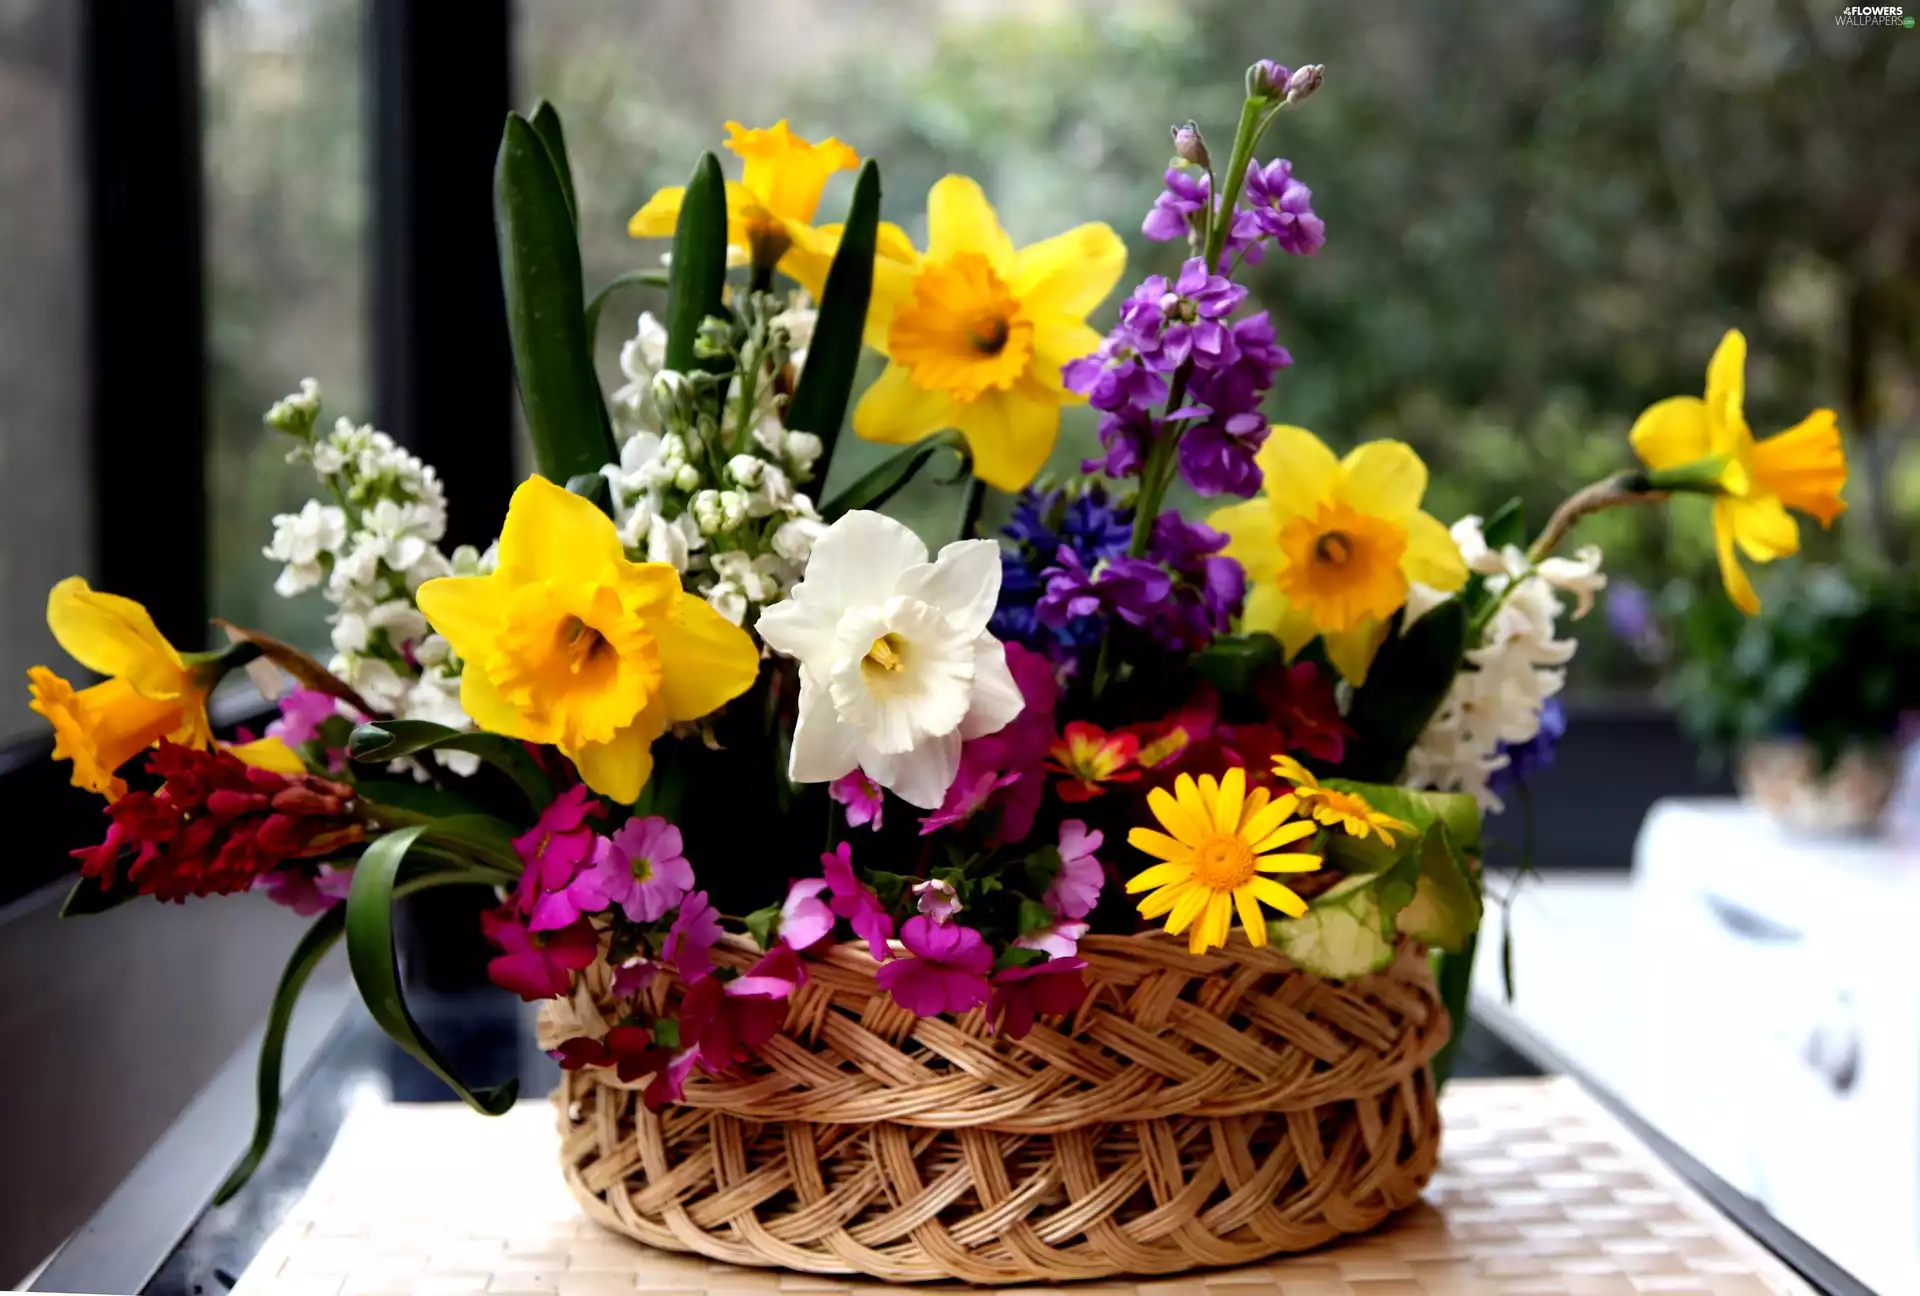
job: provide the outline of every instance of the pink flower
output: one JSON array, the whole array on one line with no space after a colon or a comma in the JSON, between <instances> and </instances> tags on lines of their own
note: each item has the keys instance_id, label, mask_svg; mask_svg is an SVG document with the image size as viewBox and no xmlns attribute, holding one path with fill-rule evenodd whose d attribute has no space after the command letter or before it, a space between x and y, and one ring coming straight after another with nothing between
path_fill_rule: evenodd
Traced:
<instances>
[{"instance_id":1,"label":"pink flower","mask_svg":"<svg viewBox=\"0 0 1920 1296\"><path fill-rule=\"evenodd\" d=\"M524 924L509 905L481 914L481 928L487 939L505 952L491 960L488 967L489 977L502 988L515 992L527 1001L560 997L571 988L572 973L588 967L598 955L599 939L588 922L581 920L566 928L549 932L534 932Z\"/></svg>"},{"instance_id":2,"label":"pink flower","mask_svg":"<svg viewBox=\"0 0 1920 1296\"><path fill-rule=\"evenodd\" d=\"M1083 821L1067 819L1061 826L1059 838L1060 870L1043 897L1043 902L1059 916L1070 919L1082 918L1094 909L1105 880L1104 867L1093 853L1103 845L1104 835L1100 830L1089 830Z\"/></svg>"},{"instance_id":3,"label":"pink flower","mask_svg":"<svg viewBox=\"0 0 1920 1296\"><path fill-rule=\"evenodd\" d=\"M831 782L828 789L830 797L844 807L846 823L849 827L868 826L876 832L882 828L884 805L883 790L860 769L856 768L844 776Z\"/></svg>"},{"instance_id":4,"label":"pink flower","mask_svg":"<svg viewBox=\"0 0 1920 1296\"><path fill-rule=\"evenodd\" d=\"M291 748L319 738L322 723L341 712L339 705L331 695L318 690L296 687L279 701L280 718L267 725L266 734L271 737L279 737ZM343 757L345 753L329 748L329 763L334 769L339 767L333 763L335 755Z\"/></svg>"},{"instance_id":5,"label":"pink flower","mask_svg":"<svg viewBox=\"0 0 1920 1296\"><path fill-rule=\"evenodd\" d=\"M786 1020L787 1000L806 977L796 951L783 945L760 959L745 975L724 983L713 977L704 978L687 988L678 1020L682 1044L697 1049L701 1067L715 1073L734 1063L747 1061L779 1031Z\"/></svg>"},{"instance_id":6,"label":"pink flower","mask_svg":"<svg viewBox=\"0 0 1920 1296\"><path fill-rule=\"evenodd\" d=\"M302 916L314 916L345 900L351 885L352 868L322 864L311 870L297 863L265 873L254 880L253 889L264 892L268 898Z\"/></svg>"},{"instance_id":7,"label":"pink flower","mask_svg":"<svg viewBox=\"0 0 1920 1296\"><path fill-rule=\"evenodd\" d=\"M686 897L663 945L662 958L672 964L684 983L691 984L709 976L714 966L710 951L723 934L717 911L709 902L706 891L698 891Z\"/></svg>"},{"instance_id":8,"label":"pink flower","mask_svg":"<svg viewBox=\"0 0 1920 1296\"><path fill-rule=\"evenodd\" d=\"M543 811L533 828L513 843L525 866L515 897L522 913L532 915L543 896L564 890L594 854L597 838L585 821L604 812L601 803L591 797L585 786L577 783L564 791Z\"/></svg>"},{"instance_id":9,"label":"pink flower","mask_svg":"<svg viewBox=\"0 0 1920 1296\"><path fill-rule=\"evenodd\" d=\"M963 907L953 886L947 882L937 878L915 883L912 889L915 896L918 912L931 918L937 923L949 922Z\"/></svg>"},{"instance_id":10,"label":"pink flower","mask_svg":"<svg viewBox=\"0 0 1920 1296\"><path fill-rule=\"evenodd\" d=\"M1049 660L1017 643L1005 644L1007 666L1023 696L1023 708L1013 721L994 733L964 743L958 775L941 808L922 822L923 835L983 811L997 812L1000 818L991 839L1000 844L1022 841L1031 831L1045 788L1045 759L1055 739L1054 714L1058 689Z\"/></svg>"},{"instance_id":11,"label":"pink flower","mask_svg":"<svg viewBox=\"0 0 1920 1296\"><path fill-rule=\"evenodd\" d=\"M662 917L688 893L695 881L693 870L682 854L683 844L679 829L658 816L630 820L609 838L598 840L591 866L575 878L563 895L578 909L596 913L617 904L634 923L653 923ZM535 928L542 926L536 915Z\"/></svg>"},{"instance_id":12,"label":"pink flower","mask_svg":"<svg viewBox=\"0 0 1920 1296\"><path fill-rule=\"evenodd\" d=\"M992 996L988 1008L988 1017L999 1029L1015 1040L1029 1034L1038 1016L1058 1016L1074 1012L1085 1000L1087 989L1081 974L1088 965L1080 958L1067 957L1029 966L1005 968L994 976Z\"/></svg>"},{"instance_id":13,"label":"pink flower","mask_svg":"<svg viewBox=\"0 0 1920 1296\"><path fill-rule=\"evenodd\" d=\"M887 963L876 971L876 980L900 1006L920 1017L962 1013L987 1001L990 989L986 974L994 962L992 953L979 931L953 923L937 923L922 914L906 921L900 935L911 956Z\"/></svg>"},{"instance_id":14,"label":"pink flower","mask_svg":"<svg viewBox=\"0 0 1920 1296\"><path fill-rule=\"evenodd\" d=\"M628 998L641 992L652 982L659 970L660 964L643 957L631 958L615 970L610 989L615 998Z\"/></svg>"},{"instance_id":15,"label":"pink flower","mask_svg":"<svg viewBox=\"0 0 1920 1296\"><path fill-rule=\"evenodd\" d=\"M825 879L834 894L830 906L833 914L848 920L857 936L867 941L871 957L883 963L892 955L887 943L894 933L893 920L875 894L858 880L852 869L849 843L841 842L834 851L821 855Z\"/></svg>"},{"instance_id":16,"label":"pink flower","mask_svg":"<svg viewBox=\"0 0 1920 1296\"><path fill-rule=\"evenodd\" d=\"M824 877L794 881L781 910L778 929L780 941L797 950L808 949L831 935L835 924L835 916L828 902L819 897L829 887Z\"/></svg>"},{"instance_id":17,"label":"pink flower","mask_svg":"<svg viewBox=\"0 0 1920 1296\"><path fill-rule=\"evenodd\" d=\"M658 1113L670 1102L679 1102L683 1099L686 1079L700 1059L699 1049L689 1046L670 1056L665 1064L658 1069L642 1094L643 1103L649 1111Z\"/></svg>"},{"instance_id":18,"label":"pink flower","mask_svg":"<svg viewBox=\"0 0 1920 1296\"><path fill-rule=\"evenodd\" d=\"M1047 954L1055 960L1076 956L1078 943L1088 932L1089 924L1083 921L1067 921L1057 917L1052 925L1017 938L1012 943L1013 947L1037 950Z\"/></svg>"},{"instance_id":19,"label":"pink flower","mask_svg":"<svg viewBox=\"0 0 1920 1296\"><path fill-rule=\"evenodd\" d=\"M926 836L969 819L977 812L986 807L993 794L1002 788L1017 783L1022 776L1017 773L999 773L990 768L981 768L963 752L959 771L949 788L941 808L921 819L920 835Z\"/></svg>"}]
</instances>

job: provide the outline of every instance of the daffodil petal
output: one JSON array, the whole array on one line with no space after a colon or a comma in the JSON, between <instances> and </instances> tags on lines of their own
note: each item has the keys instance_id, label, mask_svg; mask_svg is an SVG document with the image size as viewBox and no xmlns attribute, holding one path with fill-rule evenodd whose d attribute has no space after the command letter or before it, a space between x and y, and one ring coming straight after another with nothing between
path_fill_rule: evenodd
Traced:
<instances>
[{"instance_id":1,"label":"daffodil petal","mask_svg":"<svg viewBox=\"0 0 1920 1296\"><path fill-rule=\"evenodd\" d=\"M1364 684L1372 661L1385 637L1387 626L1382 620L1366 619L1352 630L1325 634L1323 640L1328 658L1343 678L1357 688Z\"/></svg>"},{"instance_id":2,"label":"daffodil petal","mask_svg":"<svg viewBox=\"0 0 1920 1296\"><path fill-rule=\"evenodd\" d=\"M450 576L431 579L421 584L415 594L417 607L434 631L442 636L463 659L481 656L497 632L499 591L490 576Z\"/></svg>"},{"instance_id":3,"label":"daffodil petal","mask_svg":"<svg viewBox=\"0 0 1920 1296\"><path fill-rule=\"evenodd\" d=\"M976 400L960 405L954 422L965 435L974 458L974 473L979 479L1001 491L1016 492L1028 486L1049 458L1058 434L1061 408L1057 402L1034 398L1025 389L984 391Z\"/></svg>"},{"instance_id":4,"label":"daffodil petal","mask_svg":"<svg viewBox=\"0 0 1920 1296\"><path fill-rule=\"evenodd\" d=\"M297 753L278 737L269 736L249 742L228 745L223 749L246 764L290 777L298 777L308 772L305 764Z\"/></svg>"},{"instance_id":5,"label":"daffodil petal","mask_svg":"<svg viewBox=\"0 0 1920 1296\"><path fill-rule=\"evenodd\" d=\"M1428 481L1427 467L1411 447L1397 440L1377 440L1360 445L1348 453L1342 461L1334 495L1363 514L1404 522L1417 511Z\"/></svg>"},{"instance_id":6,"label":"daffodil petal","mask_svg":"<svg viewBox=\"0 0 1920 1296\"><path fill-rule=\"evenodd\" d=\"M1731 522L1734 537L1742 552L1753 561L1766 562L1795 553L1799 550L1798 527L1782 503L1773 496L1727 500L1727 514Z\"/></svg>"},{"instance_id":7,"label":"daffodil petal","mask_svg":"<svg viewBox=\"0 0 1920 1296\"><path fill-rule=\"evenodd\" d=\"M1660 470L1700 460L1712 453L1705 402L1694 396L1676 396L1659 401L1642 412L1629 433L1629 439L1636 454L1649 469Z\"/></svg>"},{"instance_id":8,"label":"daffodil petal","mask_svg":"<svg viewBox=\"0 0 1920 1296\"><path fill-rule=\"evenodd\" d=\"M1216 510L1207 517L1207 524L1227 535L1226 553L1241 563L1250 580L1258 584L1272 581L1281 563L1281 553L1278 543L1279 530L1272 505L1265 499L1257 498Z\"/></svg>"},{"instance_id":9,"label":"daffodil petal","mask_svg":"<svg viewBox=\"0 0 1920 1296\"><path fill-rule=\"evenodd\" d=\"M989 264L1003 280L1010 278L1014 261L1013 245L977 182L965 176L947 175L934 184L929 193L927 209L929 236L927 259L943 261L961 252L975 252L985 256Z\"/></svg>"},{"instance_id":10,"label":"daffodil petal","mask_svg":"<svg viewBox=\"0 0 1920 1296\"><path fill-rule=\"evenodd\" d=\"M496 573L512 584L547 579L562 571L584 575L602 566L611 567L625 562L624 551L610 517L586 498L572 493L539 475L529 477L514 492L499 541L499 561Z\"/></svg>"},{"instance_id":11,"label":"daffodil petal","mask_svg":"<svg viewBox=\"0 0 1920 1296\"><path fill-rule=\"evenodd\" d=\"M1050 399L1063 404L1082 404L1087 398L1064 387L1063 368L1067 363L1090 354L1100 346L1102 335L1078 318L1058 316L1037 318L1033 332L1033 353L1026 375L1027 382L1045 391Z\"/></svg>"},{"instance_id":12,"label":"daffodil petal","mask_svg":"<svg viewBox=\"0 0 1920 1296\"><path fill-rule=\"evenodd\" d=\"M671 237L676 227L685 192L684 187L674 186L657 190L629 220L628 233L633 238Z\"/></svg>"},{"instance_id":13,"label":"daffodil petal","mask_svg":"<svg viewBox=\"0 0 1920 1296\"><path fill-rule=\"evenodd\" d=\"M1331 492L1340 472L1340 462L1319 438L1306 429L1289 425L1274 425L1256 457L1256 463L1262 472L1265 492L1274 515L1273 526L1276 531L1287 518L1313 512Z\"/></svg>"},{"instance_id":14,"label":"daffodil petal","mask_svg":"<svg viewBox=\"0 0 1920 1296\"><path fill-rule=\"evenodd\" d=\"M1305 914L1308 907L1305 901L1289 889L1271 879L1257 876L1245 885L1263 903L1286 914L1290 917L1297 918Z\"/></svg>"},{"instance_id":15,"label":"daffodil petal","mask_svg":"<svg viewBox=\"0 0 1920 1296\"><path fill-rule=\"evenodd\" d=\"M1792 428L1755 443L1751 456L1752 475L1762 489L1776 496L1790 508L1804 512L1829 525L1847 506L1839 495L1846 482L1848 470L1842 441L1833 411L1824 409L1815 411Z\"/></svg>"},{"instance_id":16,"label":"daffodil petal","mask_svg":"<svg viewBox=\"0 0 1920 1296\"><path fill-rule=\"evenodd\" d=\"M98 674L125 679L139 694L158 700L181 698L193 689L192 679L177 652L156 627L145 607L133 599L94 590L81 577L69 577L56 583L49 593L46 616L49 629L58 643L70 656Z\"/></svg>"},{"instance_id":17,"label":"daffodil petal","mask_svg":"<svg viewBox=\"0 0 1920 1296\"><path fill-rule=\"evenodd\" d=\"M677 723L694 720L711 712L748 690L759 673L759 653L747 631L727 620L705 600L691 595L678 594L667 615L653 625L662 673L661 696L668 722Z\"/></svg>"},{"instance_id":18,"label":"daffodil petal","mask_svg":"<svg viewBox=\"0 0 1920 1296\"><path fill-rule=\"evenodd\" d=\"M1125 244L1109 226L1099 222L1084 224L1019 250L1012 259L1011 287L1032 314L1051 313L1082 319L1109 296L1123 273L1126 265ZM1089 354L1091 348L1076 355Z\"/></svg>"},{"instance_id":19,"label":"daffodil petal","mask_svg":"<svg viewBox=\"0 0 1920 1296\"><path fill-rule=\"evenodd\" d=\"M1711 358L1708 366L1705 403L1711 425L1715 421L1744 428L1744 367L1747 355L1746 338L1737 328L1726 332Z\"/></svg>"},{"instance_id":20,"label":"daffodil petal","mask_svg":"<svg viewBox=\"0 0 1920 1296\"><path fill-rule=\"evenodd\" d=\"M1725 498L1714 500L1713 524L1716 556L1726 590L1730 598L1742 612L1752 615L1758 612L1760 604L1751 582L1740 564L1735 552L1735 534L1732 507L1735 501Z\"/></svg>"},{"instance_id":21,"label":"daffodil petal","mask_svg":"<svg viewBox=\"0 0 1920 1296\"><path fill-rule=\"evenodd\" d=\"M1179 861L1189 859L1193 852L1193 847L1183 843L1168 835L1146 827L1132 827L1128 835L1129 844L1154 858L1166 861Z\"/></svg>"},{"instance_id":22,"label":"daffodil petal","mask_svg":"<svg viewBox=\"0 0 1920 1296\"><path fill-rule=\"evenodd\" d=\"M1450 594L1464 586L1468 576L1466 564L1448 528L1430 514L1417 511L1407 519L1407 547L1401 562L1401 571L1410 580Z\"/></svg>"},{"instance_id":23,"label":"daffodil petal","mask_svg":"<svg viewBox=\"0 0 1920 1296\"><path fill-rule=\"evenodd\" d=\"M892 361L862 396L855 410L853 423L856 433L865 439L888 444L906 444L918 441L932 433L955 424L960 411L949 393L921 387L914 382L909 367Z\"/></svg>"},{"instance_id":24,"label":"daffodil petal","mask_svg":"<svg viewBox=\"0 0 1920 1296\"><path fill-rule=\"evenodd\" d=\"M618 804L629 805L637 799L652 770L651 742L660 730L646 733L647 725L637 722L619 731L610 742L590 744L566 753L574 763L582 779L590 789Z\"/></svg>"}]
</instances>

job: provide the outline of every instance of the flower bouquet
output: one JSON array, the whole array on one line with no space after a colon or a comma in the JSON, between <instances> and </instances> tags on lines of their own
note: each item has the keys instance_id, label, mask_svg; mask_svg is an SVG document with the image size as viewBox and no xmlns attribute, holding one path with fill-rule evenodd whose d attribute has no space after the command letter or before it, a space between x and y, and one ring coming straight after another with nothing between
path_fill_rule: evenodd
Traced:
<instances>
[{"instance_id":1,"label":"flower bouquet","mask_svg":"<svg viewBox=\"0 0 1920 1296\"><path fill-rule=\"evenodd\" d=\"M672 238L666 302L622 350L625 384L603 396L589 347L606 296L584 298L566 146L551 108L508 120L496 174L497 227L518 382L537 463L486 552L441 549L445 505L435 473L378 432L344 420L325 433L311 382L267 415L322 490L274 528L279 592L331 603L331 662L237 626L217 650L179 653L135 603L65 580L48 602L58 642L105 681L80 691L36 668L32 692L78 782L107 798L105 840L85 850L69 910L258 889L315 918L278 988L261 1060L263 1104L254 1145L224 1191L244 1181L272 1136L281 1037L303 979L338 939L375 1020L478 1110L498 1114L516 1094L459 1077L409 1016L392 948L394 901L434 887L487 887L492 980L540 1007L541 1042L559 1062L563 1173L594 1219L648 1243L746 1264L996 1284L1244 1263L1370 1228L1415 1199L1435 1165L1447 1024L1460 1020L1483 901L1479 817L1542 752L1541 717L1574 647L1555 632L1562 593L1583 613L1602 581L1597 550L1553 556L1582 515L1686 491L1715 498L1727 570L1793 550L1789 505L1829 518L1845 469L1831 413L1757 444L1742 421L1739 334L1715 356L1706 396L1656 404L1632 432L1644 465L1583 490L1530 539L1516 506L1445 525L1421 509L1427 469L1406 444L1375 440L1345 454L1259 413L1289 355L1234 274L1264 256L1312 256L1327 235L1290 163L1260 157L1270 124L1315 95L1322 69L1256 63L1224 166L1189 123L1143 232L1190 255L1132 290L1105 338L1085 321L1121 281L1124 245L1099 223L1016 248L976 183L948 175L927 196L924 245L880 218L880 172L844 144L729 124L739 181L711 154L632 217L634 236ZM204 702L221 675L240 666L293 677L278 720L257 742L216 742ZM882 509L908 479L951 457L969 478L960 525L937 548ZM1102 453L1066 483L1037 482L1069 403L1097 409ZM833 495L820 493L849 404L856 435L905 448ZM843 223L813 224L829 176L858 168ZM1221 505L1195 522L1163 506L1175 478ZM1007 493L1000 535L978 536L989 487ZM853 402L863 345L887 362Z\"/></svg>"}]
</instances>

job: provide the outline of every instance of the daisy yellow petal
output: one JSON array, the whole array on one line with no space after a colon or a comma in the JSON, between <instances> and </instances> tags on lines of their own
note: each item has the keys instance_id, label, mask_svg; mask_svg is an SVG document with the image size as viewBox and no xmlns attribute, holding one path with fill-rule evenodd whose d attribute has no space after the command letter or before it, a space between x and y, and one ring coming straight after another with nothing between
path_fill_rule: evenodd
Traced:
<instances>
[{"instance_id":1,"label":"daisy yellow petal","mask_svg":"<svg viewBox=\"0 0 1920 1296\"><path fill-rule=\"evenodd\" d=\"M1238 832L1241 819L1241 814L1246 798L1246 779L1244 768L1236 766L1228 769L1220 778L1219 789L1214 801L1214 823L1221 833L1231 835Z\"/></svg>"},{"instance_id":2,"label":"daisy yellow petal","mask_svg":"<svg viewBox=\"0 0 1920 1296\"><path fill-rule=\"evenodd\" d=\"M1294 853L1267 855L1257 858L1256 870L1261 873L1288 873L1317 871L1321 867L1323 860L1319 855Z\"/></svg>"},{"instance_id":3,"label":"daisy yellow petal","mask_svg":"<svg viewBox=\"0 0 1920 1296\"><path fill-rule=\"evenodd\" d=\"M1210 835L1212 831L1212 814L1202 794L1206 785L1213 782L1212 776L1204 774L1198 782L1191 774L1183 773L1175 779L1174 790L1175 799L1183 811L1188 815L1195 832L1200 836ZM1174 836L1182 836L1177 830Z\"/></svg>"},{"instance_id":4,"label":"daisy yellow petal","mask_svg":"<svg viewBox=\"0 0 1920 1296\"><path fill-rule=\"evenodd\" d=\"M1251 884L1235 890L1233 897L1242 927L1250 943L1256 947L1263 947L1267 942L1266 922Z\"/></svg>"},{"instance_id":5,"label":"daisy yellow petal","mask_svg":"<svg viewBox=\"0 0 1920 1296\"><path fill-rule=\"evenodd\" d=\"M1142 918L1150 921L1166 915L1187 896L1198 890L1190 883L1176 883L1159 888L1139 902L1137 908Z\"/></svg>"},{"instance_id":6,"label":"daisy yellow petal","mask_svg":"<svg viewBox=\"0 0 1920 1296\"><path fill-rule=\"evenodd\" d=\"M1272 851L1281 846L1313 835L1316 830L1310 821L1296 820L1278 826L1250 843L1252 850L1258 855Z\"/></svg>"},{"instance_id":7,"label":"daisy yellow petal","mask_svg":"<svg viewBox=\"0 0 1920 1296\"><path fill-rule=\"evenodd\" d=\"M1207 834L1208 819L1204 812L1191 809L1164 788L1152 788L1148 794L1149 809L1174 838L1189 846L1199 843Z\"/></svg>"},{"instance_id":8,"label":"daisy yellow petal","mask_svg":"<svg viewBox=\"0 0 1920 1296\"><path fill-rule=\"evenodd\" d=\"M1263 473L1265 491L1274 515L1274 528L1292 516L1311 512L1331 493L1340 473L1340 462L1319 438L1306 429L1289 425L1273 425L1267 440L1256 455L1256 463Z\"/></svg>"},{"instance_id":9,"label":"daisy yellow petal","mask_svg":"<svg viewBox=\"0 0 1920 1296\"><path fill-rule=\"evenodd\" d=\"M1635 422L1629 434L1631 444L1636 454L1649 469L1658 471L1704 459L1712 453L1705 402L1693 396L1676 396L1657 402L1644 411Z\"/></svg>"},{"instance_id":10,"label":"daisy yellow petal","mask_svg":"<svg viewBox=\"0 0 1920 1296\"><path fill-rule=\"evenodd\" d=\"M1168 861L1184 860L1191 856L1193 848L1165 834L1143 827L1135 827L1129 830L1128 840L1130 845L1157 859Z\"/></svg>"},{"instance_id":11,"label":"daisy yellow petal","mask_svg":"<svg viewBox=\"0 0 1920 1296\"><path fill-rule=\"evenodd\" d=\"M70 656L100 675L123 678L139 693L157 700L182 697L193 688L192 679L178 653L156 627L145 607L133 599L94 590L81 577L70 577L56 583L49 592L46 619L54 638Z\"/></svg>"},{"instance_id":12,"label":"daisy yellow petal","mask_svg":"<svg viewBox=\"0 0 1920 1296\"><path fill-rule=\"evenodd\" d=\"M1284 797L1267 804L1244 818L1239 834L1250 843L1261 842L1292 815L1296 803L1292 797ZM1255 844L1256 853L1261 849Z\"/></svg>"},{"instance_id":13,"label":"daisy yellow petal","mask_svg":"<svg viewBox=\"0 0 1920 1296\"><path fill-rule=\"evenodd\" d=\"M963 252L979 252L1003 279L1009 277L1014 263L1013 245L977 182L965 176L947 175L934 185L928 196L929 260L944 260Z\"/></svg>"},{"instance_id":14,"label":"daisy yellow petal","mask_svg":"<svg viewBox=\"0 0 1920 1296\"><path fill-rule=\"evenodd\" d=\"M1834 412L1817 409L1797 426L1755 443L1751 458L1752 475L1762 489L1778 497L1788 507L1811 515L1827 526L1847 507L1839 495L1847 480L1847 463Z\"/></svg>"},{"instance_id":15,"label":"daisy yellow petal","mask_svg":"<svg viewBox=\"0 0 1920 1296\"><path fill-rule=\"evenodd\" d=\"M1204 912L1194 926L1190 935L1189 946L1190 952L1196 954L1204 953L1208 949L1224 946L1231 925L1232 903L1230 894L1225 892L1213 892L1208 895Z\"/></svg>"},{"instance_id":16,"label":"daisy yellow petal","mask_svg":"<svg viewBox=\"0 0 1920 1296\"><path fill-rule=\"evenodd\" d=\"M1128 894L1136 894L1140 892L1173 885L1190 880L1192 872L1190 865L1184 862L1163 862L1149 867L1127 881L1125 889Z\"/></svg>"},{"instance_id":17,"label":"daisy yellow petal","mask_svg":"<svg viewBox=\"0 0 1920 1296\"><path fill-rule=\"evenodd\" d=\"M1248 888L1261 902L1294 918L1304 915L1308 907L1305 901L1289 889L1267 878L1257 877L1247 884Z\"/></svg>"},{"instance_id":18,"label":"daisy yellow petal","mask_svg":"<svg viewBox=\"0 0 1920 1296\"><path fill-rule=\"evenodd\" d=\"M1297 786L1312 788L1318 787L1318 779L1308 770L1295 757L1283 753L1274 755L1271 759L1272 772L1277 776Z\"/></svg>"},{"instance_id":19,"label":"daisy yellow petal","mask_svg":"<svg viewBox=\"0 0 1920 1296\"><path fill-rule=\"evenodd\" d=\"M1166 929L1169 933L1177 935L1185 931L1204 913L1213 893L1206 888L1196 885L1184 891L1172 907L1167 920Z\"/></svg>"},{"instance_id":20,"label":"daisy yellow petal","mask_svg":"<svg viewBox=\"0 0 1920 1296\"><path fill-rule=\"evenodd\" d=\"M1428 473L1423 461L1409 446L1397 440L1378 440L1359 445L1341 461L1341 476L1333 494L1360 512L1402 522L1416 512L1427 485Z\"/></svg>"},{"instance_id":21,"label":"daisy yellow petal","mask_svg":"<svg viewBox=\"0 0 1920 1296\"><path fill-rule=\"evenodd\" d=\"M1244 838L1250 836L1248 825L1257 817L1262 815L1272 800L1272 791L1263 787L1254 787L1247 792L1241 808L1237 830L1238 834Z\"/></svg>"},{"instance_id":22,"label":"daisy yellow petal","mask_svg":"<svg viewBox=\"0 0 1920 1296\"><path fill-rule=\"evenodd\" d=\"M1102 223L1088 223L1023 248L1014 255L1010 279L1015 291L1035 314L1053 312L1082 319L1109 295L1125 270L1126 256L1125 244L1110 227ZM1075 355L1089 354L1092 348Z\"/></svg>"}]
</instances>

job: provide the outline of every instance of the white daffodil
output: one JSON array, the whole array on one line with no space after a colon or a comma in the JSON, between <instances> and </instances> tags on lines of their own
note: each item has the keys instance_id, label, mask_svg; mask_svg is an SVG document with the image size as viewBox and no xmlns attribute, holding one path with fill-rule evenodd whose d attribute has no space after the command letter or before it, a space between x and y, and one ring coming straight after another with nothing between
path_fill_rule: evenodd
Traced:
<instances>
[{"instance_id":1,"label":"white daffodil","mask_svg":"<svg viewBox=\"0 0 1920 1296\"><path fill-rule=\"evenodd\" d=\"M879 513L854 510L826 529L813 546L803 577L786 600L762 611L756 627L768 646L800 662L799 716L790 756L790 777L799 784L832 781L857 769L923 810L939 808L957 772L962 741L998 731L1019 714L1023 699L1008 669L1002 644L985 630L999 594L1001 570L998 545L988 540L960 541L945 547L931 563L924 543L906 526Z\"/></svg>"}]
</instances>

